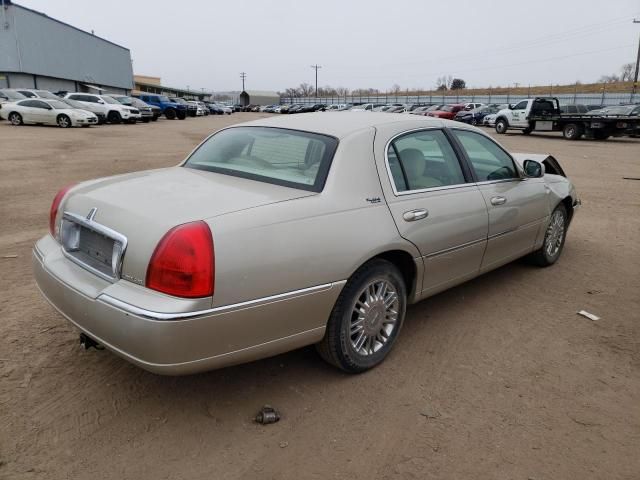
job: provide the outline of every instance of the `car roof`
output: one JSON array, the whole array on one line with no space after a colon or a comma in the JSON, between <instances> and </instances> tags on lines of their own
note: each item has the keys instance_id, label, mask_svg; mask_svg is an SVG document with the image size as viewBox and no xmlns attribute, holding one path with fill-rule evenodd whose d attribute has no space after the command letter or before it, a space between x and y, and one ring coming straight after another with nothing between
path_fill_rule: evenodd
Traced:
<instances>
[{"instance_id":1,"label":"car roof","mask_svg":"<svg viewBox=\"0 0 640 480\"><path fill-rule=\"evenodd\" d=\"M360 130L395 123L407 123L407 129L418 128L441 127L447 125L461 126L459 122L448 121L432 117L426 117L402 114L377 112L347 112L322 112L303 114L292 116L285 116L269 117L240 124L236 126L261 126L283 128L306 131L329 135L339 138L345 137Z\"/></svg>"}]
</instances>

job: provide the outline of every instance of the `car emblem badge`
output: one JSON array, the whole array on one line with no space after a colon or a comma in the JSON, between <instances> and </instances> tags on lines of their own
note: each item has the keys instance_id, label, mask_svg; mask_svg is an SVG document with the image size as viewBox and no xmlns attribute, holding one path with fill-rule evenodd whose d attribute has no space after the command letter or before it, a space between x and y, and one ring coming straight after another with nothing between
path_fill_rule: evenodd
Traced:
<instances>
[{"instance_id":1,"label":"car emblem badge","mask_svg":"<svg viewBox=\"0 0 640 480\"><path fill-rule=\"evenodd\" d=\"M86 220L89 221L93 221L97 211L97 207L93 207L89 212L86 217Z\"/></svg>"}]
</instances>

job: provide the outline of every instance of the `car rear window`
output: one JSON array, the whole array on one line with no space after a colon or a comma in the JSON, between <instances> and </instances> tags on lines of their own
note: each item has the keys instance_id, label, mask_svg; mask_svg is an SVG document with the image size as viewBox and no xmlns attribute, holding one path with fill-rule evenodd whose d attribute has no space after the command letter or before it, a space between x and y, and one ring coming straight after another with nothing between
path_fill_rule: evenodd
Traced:
<instances>
[{"instance_id":1,"label":"car rear window","mask_svg":"<svg viewBox=\"0 0 640 480\"><path fill-rule=\"evenodd\" d=\"M332 137L319 134L294 130L268 127L234 127L219 132L208 139L186 160L185 167L210 171L306 190L320 192L323 188L338 141Z\"/></svg>"}]
</instances>

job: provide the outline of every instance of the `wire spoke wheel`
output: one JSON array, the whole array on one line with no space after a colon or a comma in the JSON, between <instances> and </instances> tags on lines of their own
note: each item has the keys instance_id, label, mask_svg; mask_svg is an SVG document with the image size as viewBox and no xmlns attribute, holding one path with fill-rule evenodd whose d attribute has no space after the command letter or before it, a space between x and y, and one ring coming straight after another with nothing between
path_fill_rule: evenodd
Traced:
<instances>
[{"instance_id":1,"label":"wire spoke wheel","mask_svg":"<svg viewBox=\"0 0 640 480\"><path fill-rule=\"evenodd\" d=\"M546 234L544 247L548 256L551 257L555 257L561 248L565 230L565 218L562 212L558 210L553 212Z\"/></svg>"},{"instance_id":2,"label":"wire spoke wheel","mask_svg":"<svg viewBox=\"0 0 640 480\"><path fill-rule=\"evenodd\" d=\"M351 313L349 336L351 346L359 355L368 356L379 351L388 341L396 326L398 320L400 303L397 291L389 281L377 279L366 285L357 297Z\"/></svg>"}]
</instances>

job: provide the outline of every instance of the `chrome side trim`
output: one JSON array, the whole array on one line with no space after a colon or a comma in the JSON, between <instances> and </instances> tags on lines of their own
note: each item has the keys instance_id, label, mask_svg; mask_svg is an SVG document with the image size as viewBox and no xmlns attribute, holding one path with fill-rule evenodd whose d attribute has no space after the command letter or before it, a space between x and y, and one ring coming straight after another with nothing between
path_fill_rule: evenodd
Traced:
<instances>
[{"instance_id":1,"label":"chrome side trim","mask_svg":"<svg viewBox=\"0 0 640 480\"><path fill-rule=\"evenodd\" d=\"M487 241L487 238L482 238L472 241L459 245L445 249L432 253L426 255L422 258L428 259L439 255L448 253L467 247L480 243Z\"/></svg>"},{"instance_id":2,"label":"chrome side trim","mask_svg":"<svg viewBox=\"0 0 640 480\"><path fill-rule=\"evenodd\" d=\"M169 313L156 312L135 306L104 293L99 296L96 300L118 309L128 314L134 315L155 321L176 321L193 319L197 317L227 313L248 308L252 308L271 303L329 290L335 287L342 287L346 282L346 280L336 282L328 283L283 293L228 305L197 311Z\"/></svg>"}]
</instances>

